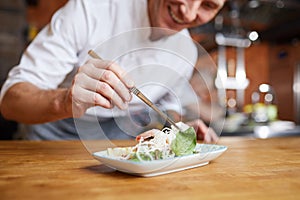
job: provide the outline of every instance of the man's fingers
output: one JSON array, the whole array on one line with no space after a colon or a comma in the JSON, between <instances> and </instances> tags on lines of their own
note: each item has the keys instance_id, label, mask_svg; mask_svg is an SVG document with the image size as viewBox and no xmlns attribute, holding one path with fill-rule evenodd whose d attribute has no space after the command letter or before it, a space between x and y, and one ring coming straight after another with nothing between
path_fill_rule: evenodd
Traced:
<instances>
[{"instance_id":1,"label":"man's fingers","mask_svg":"<svg viewBox=\"0 0 300 200\"><path fill-rule=\"evenodd\" d=\"M132 79L128 76L126 71L118 65L115 63L111 61L101 60L96 59L92 59L88 61L88 64L93 64L95 68L100 69L111 71L118 77L127 88L130 88L134 86L134 83ZM93 78L99 79L102 75L103 74L94 73L98 76Z\"/></svg>"},{"instance_id":2,"label":"man's fingers","mask_svg":"<svg viewBox=\"0 0 300 200\"><path fill-rule=\"evenodd\" d=\"M113 104L117 106L121 109L126 109L127 107L127 103L123 101L121 97L116 93L114 89L112 89L110 85L104 82L98 81L97 86L97 88L96 92L102 96L110 100Z\"/></svg>"},{"instance_id":3,"label":"man's fingers","mask_svg":"<svg viewBox=\"0 0 300 200\"><path fill-rule=\"evenodd\" d=\"M209 128L209 132L211 136L212 140L212 142L216 142L220 139L219 138L215 131L211 128Z\"/></svg>"},{"instance_id":4,"label":"man's fingers","mask_svg":"<svg viewBox=\"0 0 300 200\"><path fill-rule=\"evenodd\" d=\"M218 141L218 137L215 132L212 128L208 127L206 132L204 133L204 137L203 139L205 143L216 143Z\"/></svg>"},{"instance_id":5,"label":"man's fingers","mask_svg":"<svg viewBox=\"0 0 300 200\"><path fill-rule=\"evenodd\" d=\"M94 103L94 105L102 106L106 108L110 108L113 106L107 106L107 101L104 105L102 98L105 98L111 104L118 106L121 109L126 109L127 107L127 103L123 101L123 100L119 95L108 83L94 79L93 79L85 74L81 73L82 74L77 74L75 79L77 82L76 86L82 89L84 89L90 92L89 94L88 92L89 96L84 96L83 93L81 97L83 103ZM92 95L90 93L95 93L94 96L90 96ZM100 97L97 96L100 95Z\"/></svg>"},{"instance_id":6,"label":"man's fingers","mask_svg":"<svg viewBox=\"0 0 300 200\"><path fill-rule=\"evenodd\" d=\"M112 87L124 101L128 101L127 102L131 100L131 95L128 89L113 72L108 70L104 70L101 79L100 77L100 81L102 81L106 83Z\"/></svg>"},{"instance_id":7,"label":"man's fingers","mask_svg":"<svg viewBox=\"0 0 300 200\"><path fill-rule=\"evenodd\" d=\"M111 63L108 67L108 69L114 72L119 78L128 88L132 88L134 86L134 82L133 81L127 74L125 70L124 70L118 65L114 63Z\"/></svg>"},{"instance_id":8,"label":"man's fingers","mask_svg":"<svg viewBox=\"0 0 300 200\"><path fill-rule=\"evenodd\" d=\"M79 86L75 86L74 88L73 86L72 95L73 101L80 104L86 104L92 106L98 105L103 107L106 108L111 108L112 106L111 102L107 99L103 97L103 96L97 93L87 90L86 89Z\"/></svg>"},{"instance_id":9,"label":"man's fingers","mask_svg":"<svg viewBox=\"0 0 300 200\"><path fill-rule=\"evenodd\" d=\"M128 89L134 85L132 80L126 77L125 78L126 73L121 67L114 63L106 61L94 59L88 61L86 65L82 66L81 72L96 80L97 80L105 82L111 86L118 94L124 101L130 101L132 97Z\"/></svg>"},{"instance_id":10,"label":"man's fingers","mask_svg":"<svg viewBox=\"0 0 300 200\"><path fill-rule=\"evenodd\" d=\"M113 104L117 106L121 109L127 109L127 103L131 100L132 96L127 87L120 78L121 74L126 74L124 70L117 65L113 63L106 61L94 59L91 59L84 65L79 69L77 74L74 79L76 85L80 85L84 88L92 92L96 92L109 100Z\"/></svg>"},{"instance_id":11,"label":"man's fingers","mask_svg":"<svg viewBox=\"0 0 300 200\"><path fill-rule=\"evenodd\" d=\"M196 132L197 136L198 139L202 139L205 143L211 143L216 142L218 141L218 137L212 128L206 126L204 122L203 121L198 119L191 122L188 122L187 124L194 127Z\"/></svg>"}]
</instances>

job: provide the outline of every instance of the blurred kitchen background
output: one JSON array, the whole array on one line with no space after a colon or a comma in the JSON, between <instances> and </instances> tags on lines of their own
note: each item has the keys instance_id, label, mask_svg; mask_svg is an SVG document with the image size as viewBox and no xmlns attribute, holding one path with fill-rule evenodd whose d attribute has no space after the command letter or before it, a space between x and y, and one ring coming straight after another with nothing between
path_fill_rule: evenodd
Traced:
<instances>
[{"instance_id":1,"label":"blurred kitchen background","mask_svg":"<svg viewBox=\"0 0 300 200\"><path fill-rule=\"evenodd\" d=\"M226 4L214 20L207 24L190 30L192 37L208 52L215 62L217 67L213 70L209 68L208 72L216 78L216 98L222 106L226 107L226 120L222 135L244 135L255 134L259 137L266 137L273 132L280 132L279 135L300 134L299 126L300 122L300 0L227 0ZM2 85L11 67L18 63L21 54L28 44L45 25L49 22L52 15L58 8L64 5L67 0L0 0L0 85ZM17 123L5 120L0 115L0 139L12 139L18 127ZM200 64L198 68L200 72L205 71ZM192 85L197 88L197 80ZM211 96L207 101L213 101ZM201 55L198 63L201 63Z\"/></svg>"}]
</instances>

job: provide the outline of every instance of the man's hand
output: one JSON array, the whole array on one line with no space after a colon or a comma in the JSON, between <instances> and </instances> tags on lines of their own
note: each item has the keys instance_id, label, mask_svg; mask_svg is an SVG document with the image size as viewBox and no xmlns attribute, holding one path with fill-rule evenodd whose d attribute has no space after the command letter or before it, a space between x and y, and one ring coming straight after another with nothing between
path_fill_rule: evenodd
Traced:
<instances>
[{"instance_id":1,"label":"man's hand","mask_svg":"<svg viewBox=\"0 0 300 200\"><path fill-rule=\"evenodd\" d=\"M96 59L92 59L79 68L77 73L74 78L73 82L69 92L69 96L73 103L73 116L78 117L82 116L89 107L96 106L100 106L104 108L112 108L114 105L121 109L126 109L128 105L127 104L131 99L132 97L128 89L134 86L134 82L130 78L126 77L126 72L119 66L113 62Z\"/></svg>"},{"instance_id":2,"label":"man's hand","mask_svg":"<svg viewBox=\"0 0 300 200\"><path fill-rule=\"evenodd\" d=\"M216 143L218 141L218 137L214 130L211 128L206 126L202 120L198 119L185 123L190 126L192 126L195 130L197 135L197 139L201 139L205 142L203 143Z\"/></svg>"}]
</instances>

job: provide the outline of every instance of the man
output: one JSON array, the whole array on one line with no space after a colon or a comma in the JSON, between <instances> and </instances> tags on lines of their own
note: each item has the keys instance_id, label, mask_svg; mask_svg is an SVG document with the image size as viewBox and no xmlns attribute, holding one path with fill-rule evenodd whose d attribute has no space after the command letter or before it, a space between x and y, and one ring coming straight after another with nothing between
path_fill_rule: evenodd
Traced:
<instances>
[{"instance_id":1,"label":"man","mask_svg":"<svg viewBox=\"0 0 300 200\"><path fill-rule=\"evenodd\" d=\"M97 106L98 110L96 114L100 124L106 134L112 134L119 131L111 128L116 127L116 123L110 120L115 117L111 111L114 106L122 110L126 110L133 100L129 89L137 84L135 77L129 78L125 63L115 57L109 57L116 51L120 51L114 39L111 46L104 43L111 38L132 30L145 27L158 27L151 30L146 44L174 44L174 37L180 33L186 36L188 35L186 28L198 26L211 20L223 6L225 0L129 0L125 1L115 0L71 0L54 15L49 25L42 30L23 55L19 65L12 69L6 82L1 91L1 113L8 119L32 125L27 137L31 139L76 139L76 119L84 116L87 111ZM206 142L216 141L217 137L199 120L188 123L195 127ZM90 49L95 49L98 44L102 44L97 52L106 60L94 59L87 59L87 54ZM128 35L133 42L126 42L129 46L136 43L137 38L145 36L138 31ZM155 58L160 55L156 52L146 51L139 59ZM187 78L191 76L191 71L173 63L174 71L182 69ZM151 99L157 99L164 96L161 89L156 94L150 95ZM154 63L164 62L159 57ZM124 46L122 42L119 42L120 50ZM118 138L118 136L110 136L110 138ZM125 56L125 60L132 57Z\"/></svg>"}]
</instances>

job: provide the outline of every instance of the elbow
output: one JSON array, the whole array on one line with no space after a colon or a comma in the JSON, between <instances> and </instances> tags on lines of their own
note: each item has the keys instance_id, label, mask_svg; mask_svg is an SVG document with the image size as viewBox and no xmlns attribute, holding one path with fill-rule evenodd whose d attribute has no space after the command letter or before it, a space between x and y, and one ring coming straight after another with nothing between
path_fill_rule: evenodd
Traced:
<instances>
[{"instance_id":1,"label":"elbow","mask_svg":"<svg viewBox=\"0 0 300 200\"><path fill-rule=\"evenodd\" d=\"M12 114L12 113L8 107L7 109L7 106L5 102L5 101L2 100L0 103L0 112L2 117L7 120L14 120L14 118Z\"/></svg>"},{"instance_id":2,"label":"elbow","mask_svg":"<svg viewBox=\"0 0 300 200\"><path fill-rule=\"evenodd\" d=\"M1 115L5 120L16 121L17 121L16 117L16 113L14 103L15 105L14 100L11 96L9 91L7 91L3 97L0 102L0 111Z\"/></svg>"}]
</instances>

